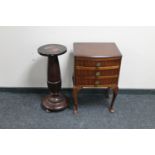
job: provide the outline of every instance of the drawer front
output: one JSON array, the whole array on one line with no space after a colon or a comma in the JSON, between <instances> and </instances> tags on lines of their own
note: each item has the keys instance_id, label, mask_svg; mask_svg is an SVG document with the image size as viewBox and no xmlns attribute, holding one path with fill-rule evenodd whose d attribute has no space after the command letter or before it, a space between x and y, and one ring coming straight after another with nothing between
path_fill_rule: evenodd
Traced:
<instances>
[{"instance_id":1,"label":"drawer front","mask_svg":"<svg viewBox=\"0 0 155 155\"><path fill-rule=\"evenodd\" d=\"M109 76L114 76L119 75L119 69L115 69L103 70L91 69L93 70L88 70L81 68L82 69L77 69L75 70L76 76L81 77L94 77L98 78L96 77Z\"/></svg>"},{"instance_id":2,"label":"drawer front","mask_svg":"<svg viewBox=\"0 0 155 155\"><path fill-rule=\"evenodd\" d=\"M75 59L75 66L91 67L99 67L114 66L119 66L120 64L120 59Z\"/></svg>"},{"instance_id":3,"label":"drawer front","mask_svg":"<svg viewBox=\"0 0 155 155\"><path fill-rule=\"evenodd\" d=\"M102 79L88 78L76 78L76 85L88 86L92 86L97 87L107 85L113 85L118 83L118 78L116 77L112 77L114 78L106 78Z\"/></svg>"}]
</instances>

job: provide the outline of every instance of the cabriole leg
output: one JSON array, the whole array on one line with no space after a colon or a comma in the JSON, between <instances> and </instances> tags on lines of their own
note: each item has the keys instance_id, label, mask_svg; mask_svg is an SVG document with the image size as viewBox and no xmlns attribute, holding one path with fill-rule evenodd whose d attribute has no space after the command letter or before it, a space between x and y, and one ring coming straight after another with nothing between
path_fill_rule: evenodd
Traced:
<instances>
[{"instance_id":1,"label":"cabriole leg","mask_svg":"<svg viewBox=\"0 0 155 155\"><path fill-rule=\"evenodd\" d=\"M74 113L77 114L78 112L78 93L80 89L79 87L74 86L73 89L73 95L74 105L73 109L74 107Z\"/></svg>"},{"instance_id":2,"label":"cabriole leg","mask_svg":"<svg viewBox=\"0 0 155 155\"><path fill-rule=\"evenodd\" d=\"M113 113L114 111L114 104L116 97L118 93L118 87L114 87L113 89L112 87L113 94L112 101L110 106L109 111Z\"/></svg>"}]
</instances>

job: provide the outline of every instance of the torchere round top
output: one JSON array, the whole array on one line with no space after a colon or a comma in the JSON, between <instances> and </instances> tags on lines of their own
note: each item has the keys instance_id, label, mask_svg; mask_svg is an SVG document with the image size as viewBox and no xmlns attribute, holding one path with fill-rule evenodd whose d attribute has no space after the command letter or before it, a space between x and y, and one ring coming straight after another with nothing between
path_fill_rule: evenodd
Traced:
<instances>
[{"instance_id":1,"label":"torchere round top","mask_svg":"<svg viewBox=\"0 0 155 155\"><path fill-rule=\"evenodd\" d=\"M64 54L66 51L67 53L67 49L64 45L56 44L46 44L48 45L44 45L38 48L38 52L40 55L47 56L52 56Z\"/></svg>"}]
</instances>

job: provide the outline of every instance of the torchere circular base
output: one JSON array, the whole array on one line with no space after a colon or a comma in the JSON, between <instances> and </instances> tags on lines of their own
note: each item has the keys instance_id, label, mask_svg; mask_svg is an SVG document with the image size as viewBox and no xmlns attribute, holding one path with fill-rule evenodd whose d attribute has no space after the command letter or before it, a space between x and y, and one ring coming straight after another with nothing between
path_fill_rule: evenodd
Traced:
<instances>
[{"instance_id":1,"label":"torchere circular base","mask_svg":"<svg viewBox=\"0 0 155 155\"><path fill-rule=\"evenodd\" d=\"M58 95L54 94L51 93L50 95L44 97L43 102L42 100L42 105L44 109L48 112L57 111L59 111L63 110L68 107L68 102L66 97L61 93L57 94Z\"/></svg>"}]
</instances>

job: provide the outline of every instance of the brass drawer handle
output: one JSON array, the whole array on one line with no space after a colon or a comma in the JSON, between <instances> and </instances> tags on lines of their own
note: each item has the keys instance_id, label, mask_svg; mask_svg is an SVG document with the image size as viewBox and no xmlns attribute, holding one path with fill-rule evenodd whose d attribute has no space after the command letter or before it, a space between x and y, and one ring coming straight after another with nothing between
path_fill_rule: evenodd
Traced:
<instances>
[{"instance_id":1,"label":"brass drawer handle","mask_svg":"<svg viewBox=\"0 0 155 155\"><path fill-rule=\"evenodd\" d=\"M99 85L100 83L100 81L95 81L95 85Z\"/></svg>"},{"instance_id":2,"label":"brass drawer handle","mask_svg":"<svg viewBox=\"0 0 155 155\"><path fill-rule=\"evenodd\" d=\"M100 67L101 65L101 63L99 61L97 64L96 62L96 67Z\"/></svg>"},{"instance_id":3,"label":"brass drawer handle","mask_svg":"<svg viewBox=\"0 0 155 155\"><path fill-rule=\"evenodd\" d=\"M100 72L96 72L96 76L100 76L102 74Z\"/></svg>"}]
</instances>

